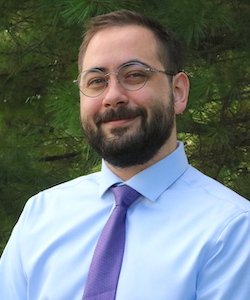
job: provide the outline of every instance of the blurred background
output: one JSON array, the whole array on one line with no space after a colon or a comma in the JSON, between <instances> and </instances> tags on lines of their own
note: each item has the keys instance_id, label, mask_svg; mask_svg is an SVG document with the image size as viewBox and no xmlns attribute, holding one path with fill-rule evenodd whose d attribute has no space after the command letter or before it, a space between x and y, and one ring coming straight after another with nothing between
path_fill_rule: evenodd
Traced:
<instances>
[{"instance_id":1,"label":"blurred background","mask_svg":"<svg viewBox=\"0 0 250 300\"><path fill-rule=\"evenodd\" d=\"M12 229L29 197L41 190L67 180L100 169L100 160L84 140L79 120L79 92L73 81L77 76L77 57L85 23L90 17L122 8L138 11L158 19L172 29L183 43L187 51L185 70L191 78L191 91L189 105L185 113L178 118L179 139L185 143L190 163L208 175L223 183L245 197L250 199L249 156L249 118L250 104L249 51L250 5L249 1L225 0L168 0L163 1L103 0L21 0L0 1L0 254L3 249Z\"/></svg>"}]
</instances>

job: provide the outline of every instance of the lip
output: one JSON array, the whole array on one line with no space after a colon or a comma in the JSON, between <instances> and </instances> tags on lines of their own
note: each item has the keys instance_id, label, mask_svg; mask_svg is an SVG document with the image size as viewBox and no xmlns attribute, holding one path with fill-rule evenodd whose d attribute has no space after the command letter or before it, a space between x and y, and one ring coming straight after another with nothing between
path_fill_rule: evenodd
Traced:
<instances>
[{"instance_id":1,"label":"lip","mask_svg":"<svg viewBox=\"0 0 250 300\"><path fill-rule=\"evenodd\" d=\"M110 121L103 123L106 125L113 126L111 127L125 126L129 124L135 120L136 119L138 118L129 118L127 119L119 119Z\"/></svg>"}]
</instances>

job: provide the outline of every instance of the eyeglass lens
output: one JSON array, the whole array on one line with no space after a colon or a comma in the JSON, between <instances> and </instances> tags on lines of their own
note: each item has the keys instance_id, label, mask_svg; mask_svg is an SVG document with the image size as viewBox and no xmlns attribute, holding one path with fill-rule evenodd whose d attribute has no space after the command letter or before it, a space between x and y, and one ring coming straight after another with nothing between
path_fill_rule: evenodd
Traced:
<instances>
[{"instance_id":1,"label":"eyeglass lens","mask_svg":"<svg viewBox=\"0 0 250 300\"><path fill-rule=\"evenodd\" d=\"M91 97L95 97L99 95L104 91L108 84L109 78L111 74L115 74L119 83L127 90L135 91L143 87L150 75L150 69L143 65L139 64L129 64L123 66L119 69L117 73L112 72L106 73L98 69L89 70L80 74L79 82L80 90L87 96Z\"/></svg>"}]
</instances>

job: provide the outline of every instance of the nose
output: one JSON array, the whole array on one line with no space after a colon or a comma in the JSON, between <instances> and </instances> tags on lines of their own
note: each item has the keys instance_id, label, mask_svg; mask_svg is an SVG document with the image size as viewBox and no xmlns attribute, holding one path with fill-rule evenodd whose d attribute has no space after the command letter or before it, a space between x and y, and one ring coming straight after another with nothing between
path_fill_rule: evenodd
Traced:
<instances>
[{"instance_id":1,"label":"nose","mask_svg":"<svg viewBox=\"0 0 250 300\"><path fill-rule=\"evenodd\" d=\"M125 105L128 103L129 99L127 95L127 91L122 87L117 78L117 76L109 76L108 83L108 85L104 93L103 100L103 105L106 107L114 107L114 108L121 105Z\"/></svg>"}]
</instances>

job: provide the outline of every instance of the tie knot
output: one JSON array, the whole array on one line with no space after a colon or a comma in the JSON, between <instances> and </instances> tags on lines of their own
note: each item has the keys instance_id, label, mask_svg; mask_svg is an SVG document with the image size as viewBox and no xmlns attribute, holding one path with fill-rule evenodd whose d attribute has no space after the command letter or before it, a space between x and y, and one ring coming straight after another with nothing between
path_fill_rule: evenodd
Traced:
<instances>
[{"instance_id":1,"label":"tie knot","mask_svg":"<svg viewBox=\"0 0 250 300\"><path fill-rule=\"evenodd\" d=\"M115 197L116 204L117 206L121 205L127 207L127 208L139 197L140 193L137 192L137 191L130 187L126 185L120 185L122 186L117 186L111 187L111 189Z\"/></svg>"}]
</instances>

